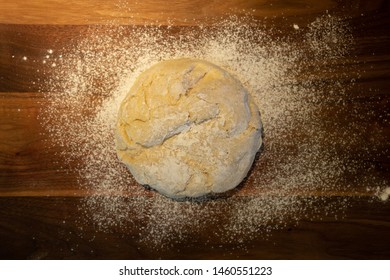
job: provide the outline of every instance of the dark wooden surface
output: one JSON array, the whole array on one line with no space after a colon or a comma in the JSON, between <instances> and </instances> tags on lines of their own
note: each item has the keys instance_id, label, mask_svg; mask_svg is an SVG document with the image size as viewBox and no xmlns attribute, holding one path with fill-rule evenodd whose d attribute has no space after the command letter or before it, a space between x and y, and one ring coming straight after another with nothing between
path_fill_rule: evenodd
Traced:
<instances>
[{"instance_id":1,"label":"dark wooden surface","mask_svg":"<svg viewBox=\"0 0 390 280\"><path fill-rule=\"evenodd\" d=\"M119 24L140 24L158 21L166 23L168 17L175 17L179 29L194 23L190 19L209 24L214 16L223 16L227 13L242 15L244 9L253 10L256 18L263 19L267 17L282 30L284 25L308 23L326 10L335 14L349 16L348 22L352 26L355 43L351 56L355 60L345 66L345 71L359 71L361 76L350 90L350 94L344 105L330 104L330 110L323 112L324 116L355 109L365 112L375 112L360 120L366 128L361 137L370 149L362 154L359 145L350 147L344 156L363 162L368 162L377 176L389 180L390 134L389 120L390 86L390 4L386 1L287 1L271 5L269 1L178 1L177 9L173 10L161 1L139 1L138 5L128 0L130 9L119 10L115 5L104 1L22 1L0 0L0 259L147 259L151 258L198 259L390 259L390 203L368 198L364 184L353 185L350 191L310 195L325 196L330 202L347 196L350 203L342 218L336 219L325 215L298 222L288 221L285 228L273 231L267 238L255 238L240 247L212 239L206 246L202 237L193 236L184 243L178 244L168 249L156 250L146 244L140 244L137 229L115 227L109 231L96 231L94 224L88 221L80 225L82 199L89 193L79 188L77 177L70 166L68 170L52 159L58 150L47 143L47 138L37 117L41 106L49 106L43 94L37 91L43 86L32 81L44 80L44 72L50 71L49 66L39 65L40 73L33 61L48 49L59 50L70 40L85 32L88 24L104 23L108 19L117 18ZM244 191L244 195L234 199L244 199L251 191ZM29 60L21 64L22 56L28 56ZM345 122L352 121L340 113ZM342 111L336 106L344 106Z\"/></svg>"}]
</instances>

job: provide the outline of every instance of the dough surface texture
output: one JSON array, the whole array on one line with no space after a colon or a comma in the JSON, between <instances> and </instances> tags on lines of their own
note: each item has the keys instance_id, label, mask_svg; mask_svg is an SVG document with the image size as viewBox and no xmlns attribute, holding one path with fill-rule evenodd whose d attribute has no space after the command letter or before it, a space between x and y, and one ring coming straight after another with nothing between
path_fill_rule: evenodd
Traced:
<instances>
[{"instance_id":1,"label":"dough surface texture","mask_svg":"<svg viewBox=\"0 0 390 280\"><path fill-rule=\"evenodd\" d=\"M154 65L139 76L120 106L116 128L116 150L119 158L128 168L138 183L146 185L171 198L197 197L212 193L220 193L233 189L245 178L262 143L262 125L258 108L250 95L238 79L223 69L206 61L186 58L163 61Z\"/></svg>"}]
</instances>

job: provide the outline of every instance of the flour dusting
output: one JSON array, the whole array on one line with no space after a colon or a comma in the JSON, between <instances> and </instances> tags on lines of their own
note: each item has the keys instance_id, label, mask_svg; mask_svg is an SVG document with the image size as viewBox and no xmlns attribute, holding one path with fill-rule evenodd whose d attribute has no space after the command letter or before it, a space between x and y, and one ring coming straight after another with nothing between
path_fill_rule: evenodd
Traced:
<instances>
[{"instance_id":1,"label":"flour dusting","mask_svg":"<svg viewBox=\"0 0 390 280\"><path fill-rule=\"evenodd\" d=\"M348 204L347 200L325 199L347 191L344 174L355 172L354 165L340 157L337 146L344 144L331 141L324 127L332 120L337 126L337 119L324 120L325 116L333 116L326 110L346 92L349 85L340 81L351 79L350 73L340 74L338 63L347 53L353 41L350 30L344 20L325 14L306 26L293 24L294 36L301 36L298 41L278 34L275 29L250 17L243 18L231 17L209 26L178 27L153 25L143 26L91 26L88 31L68 48L57 52L48 50L53 68L47 81L49 105L41 115L42 121L51 137L62 147L64 163L77 166L80 186L90 194L84 201L82 208L87 219L95 224L99 230L109 230L117 226L130 228L138 234L139 242L151 244L157 247L176 242L185 242L189 236L199 236L200 240L218 239L226 243L244 243L250 239L269 235L274 231L324 212L341 215ZM218 65L237 76L250 91L261 111L264 128L264 149L258 157L249 175L235 191L222 196L204 199L177 201L166 198L137 184L125 166L119 162L115 152L114 137L115 124L119 105L138 75L158 61L183 57L203 59ZM327 74L337 75L331 82L325 79ZM346 142L351 137L346 130Z\"/></svg>"}]
</instances>

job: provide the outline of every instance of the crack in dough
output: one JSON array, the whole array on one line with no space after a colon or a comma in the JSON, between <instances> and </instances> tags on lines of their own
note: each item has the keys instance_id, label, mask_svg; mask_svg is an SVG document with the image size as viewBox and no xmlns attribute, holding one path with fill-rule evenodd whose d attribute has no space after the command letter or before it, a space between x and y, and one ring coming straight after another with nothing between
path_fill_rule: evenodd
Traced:
<instances>
[{"instance_id":1,"label":"crack in dough","mask_svg":"<svg viewBox=\"0 0 390 280\"><path fill-rule=\"evenodd\" d=\"M121 104L118 116L116 132L116 148L119 159L129 168L134 177L139 183L148 185L163 194L172 198L197 197L212 193L224 192L237 186L247 174L262 143L261 133L262 127L259 110L248 92L238 79L223 69L206 61L194 59L175 59L158 63L140 75Z\"/></svg>"}]
</instances>

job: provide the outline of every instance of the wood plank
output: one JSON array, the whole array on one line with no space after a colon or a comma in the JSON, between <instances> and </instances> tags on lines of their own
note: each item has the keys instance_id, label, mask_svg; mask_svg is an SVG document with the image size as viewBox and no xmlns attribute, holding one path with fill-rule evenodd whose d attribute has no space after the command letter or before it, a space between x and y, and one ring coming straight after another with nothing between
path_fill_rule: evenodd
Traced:
<instances>
[{"instance_id":1,"label":"wood plank","mask_svg":"<svg viewBox=\"0 0 390 280\"><path fill-rule=\"evenodd\" d=\"M51 71L51 63L43 64L48 50L53 50L55 58L61 54L65 54L75 49L79 41L91 32L90 26L76 25L28 25L0 24L0 91L11 92L35 92L47 89L44 82ZM351 25L354 41L352 53L339 61L340 65L345 63L344 68L337 69L339 71L350 69L364 74L362 79L381 79L375 87L386 92L388 84L389 66L390 56L388 50L390 38L387 28L390 24L390 7L388 10L382 9L366 15L362 17L352 18L346 22ZM298 22L294 19L288 19L272 20L275 30L280 29L281 37L290 34L292 24ZM191 27L174 27L173 28L159 27L169 36L174 36L179 33L184 34L191 31ZM97 35L104 34L110 29L116 28L115 26L94 27L93 32ZM131 34L133 26L126 27L118 26L117 28L122 28L121 35L126 36ZM331 78L323 73L318 73L318 79ZM314 65L308 71L319 68ZM303 38L294 38L298 43ZM333 72L335 76L341 72ZM305 26L309 21L300 26Z\"/></svg>"},{"instance_id":2,"label":"wood plank","mask_svg":"<svg viewBox=\"0 0 390 280\"><path fill-rule=\"evenodd\" d=\"M0 23L31 24L101 24L114 19L118 24L157 24L168 24L173 21L177 25L191 25L195 23L210 24L217 18L225 17L231 14L243 16L251 12L256 18L273 17L286 17L318 14L326 11L359 15L363 12L370 12L386 5L386 1L361 1L357 2L326 0L319 2L315 0L273 2L266 0L251 0L247 1L233 0L220 1L194 0L168 1L170 2L152 0L144 1L106 1L100 0L74 1L66 1L36 0L32 1L22 0L15 1L11 0L2 0L0 7Z\"/></svg>"},{"instance_id":3,"label":"wood plank","mask_svg":"<svg viewBox=\"0 0 390 280\"><path fill-rule=\"evenodd\" d=\"M292 221L286 221L286 226L265 236L260 232L255 234L253 240L247 240L239 246L230 243L213 237L213 227L204 228L204 235L190 236L180 241L157 249L147 243L141 241L140 229L146 220L138 220L136 214L127 213L139 226L125 227L115 227L108 232L96 230L94 224L85 219L81 199L56 197L44 198L11 198L0 198L0 238L2 245L0 249L0 259L125 259L283 259L388 259L390 255L390 245L387 238L390 227L390 203L369 202L364 198L354 198L343 219L337 220L332 216L302 220L297 224ZM212 218L214 222L223 219L224 211Z\"/></svg>"},{"instance_id":4,"label":"wood plank","mask_svg":"<svg viewBox=\"0 0 390 280\"><path fill-rule=\"evenodd\" d=\"M80 188L77 171L78 162L65 168L62 163L65 159L60 156L62 148L55 144L40 122L38 115L40 110L49 104L43 93L17 93L0 93L2 104L0 108L0 196L81 196L91 194L88 190ZM357 170L364 170L369 166L375 166L371 171L377 181L370 181L373 185L384 179L389 179L389 143L390 129L387 123L383 121L383 116L386 112L390 100L390 96L379 93L371 94L370 97L355 92L346 104L329 104L321 111L321 117L324 121L324 129L335 138L329 140L329 144L343 137L343 126L348 127L350 123L359 123L362 134L358 137L365 140L366 151L361 149L361 141L353 142L348 145L340 143L336 148L339 156L347 161L358 161ZM320 195L324 196L341 195L372 195L366 191L364 180L365 172L345 173L340 179L340 184L347 183L351 185L350 191L329 191L322 193L301 190L300 195ZM240 191L239 196L258 195L260 190L252 188L254 177L245 182L245 187ZM261 169L273 161L272 157L260 157L259 161L255 164L253 172L264 173ZM291 131L291 139L304 136L301 131ZM350 115L350 110L360 110L362 115ZM341 120L337 126L330 120ZM290 146L291 154L294 150L294 146ZM125 192L121 195L133 195Z\"/></svg>"}]
</instances>

